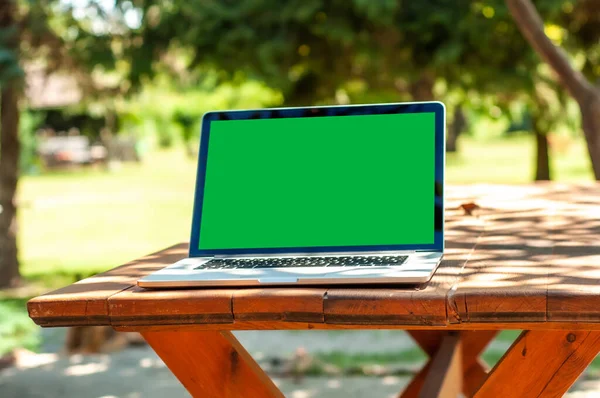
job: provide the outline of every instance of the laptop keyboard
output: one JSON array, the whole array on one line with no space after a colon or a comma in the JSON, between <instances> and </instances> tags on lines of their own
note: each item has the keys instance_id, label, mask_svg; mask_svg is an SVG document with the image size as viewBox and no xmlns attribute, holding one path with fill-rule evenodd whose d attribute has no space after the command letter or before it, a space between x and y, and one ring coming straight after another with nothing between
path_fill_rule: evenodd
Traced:
<instances>
[{"instance_id":1,"label":"laptop keyboard","mask_svg":"<svg viewBox=\"0 0 600 398\"><path fill-rule=\"evenodd\" d=\"M351 267L392 266L398 266L403 264L406 260L407 256L330 256L326 257L295 257L273 258L255 258L245 259L241 258L225 259L212 259L194 269L204 269L265 268L294 267L326 267L330 266L341 267Z\"/></svg>"}]
</instances>

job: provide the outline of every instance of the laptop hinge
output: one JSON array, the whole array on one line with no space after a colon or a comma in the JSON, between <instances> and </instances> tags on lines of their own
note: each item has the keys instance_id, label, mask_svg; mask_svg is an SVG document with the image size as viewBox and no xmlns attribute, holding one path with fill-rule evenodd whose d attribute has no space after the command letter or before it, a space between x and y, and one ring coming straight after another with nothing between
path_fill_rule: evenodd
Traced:
<instances>
[{"instance_id":1,"label":"laptop hinge","mask_svg":"<svg viewBox=\"0 0 600 398\"><path fill-rule=\"evenodd\" d=\"M386 252L373 251L375 252L322 252L300 253L267 253L245 254L239 254L213 255L212 258L220 258L243 257L282 257L291 256L295 257L314 256L349 256L357 255L355 256L366 255L380 255ZM394 251L393 253L398 254L409 254L419 252L430 252L433 250L402 250L398 251Z\"/></svg>"}]
</instances>

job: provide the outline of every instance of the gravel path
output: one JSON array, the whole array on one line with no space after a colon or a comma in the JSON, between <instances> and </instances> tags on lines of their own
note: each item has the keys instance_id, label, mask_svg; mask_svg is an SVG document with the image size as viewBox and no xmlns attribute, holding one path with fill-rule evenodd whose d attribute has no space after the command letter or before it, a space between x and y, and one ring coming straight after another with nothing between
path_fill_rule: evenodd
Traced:
<instances>
[{"instance_id":1,"label":"gravel path","mask_svg":"<svg viewBox=\"0 0 600 398\"><path fill-rule=\"evenodd\" d=\"M64 357L53 354L23 355L19 357L18 366L0 371L0 397L5 398L135 398L189 397L189 395L149 347L143 346L111 354ZM403 331L313 331L307 332L285 331L235 332L238 338L255 358L276 356L283 357L291 355L297 347L305 347L310 353L342 351L353 354L364 353L376 353L407 350L414 347L410 339ZM407 377L342 377L338 378L313 377L302 380L298 385L288 378L274 380L286 396L292 398L309 398L321 396L335 398L346 398L370 396L393 397L409 382ZM600 397L600 382L582 379L566 397L574 398ZM64 331L56 329L44 332L47 340L44 347L59 348L62 341ZM508 343L498 343L498 348L504 348Z\"/></svg>"},{"instance_id":2,"label":"gravel path","mask_svg":"<svg viewBox=\"0 0 600 398\"><path fill-rule=\"evenodd\" d=\"M141 398L188 397L189 395L155 354L147 347L126 350L109 355L74 356L70 358L60 358L54 354L43 354L23 360L20 368L11 368L0 372L0 389L2 398ZM369 396L371 392L380 397L393 397L408 382L407 378L391 377L378 378L364 377L347 377L338 379L318 378L306 378L297 384L288 379L274 380L288 398L308 398L320 396L345 398Z\"/></svg>"},{"instance_id":3,"label":"gravel path","mask_svg":"<svg viewBox=\"0 0 600 398\"><path fill-rule=\"evenodd\" d=\"M342 330L282 331L277 330L273 331L238 331L234 332L237 338L251 354L260 357L285 357L293 354L297 347L303 347L312 353L344 352L348 354L375 353L394 353L406 351L414 348L415 344L406 332L399 330ZM41 347L43 352L59 352L64 342L66 328L50 328L42 330L42 337L44 342ZM505 351L511 344L507 342L495 341L489 347Z\"/></svg>"}]
</instances>

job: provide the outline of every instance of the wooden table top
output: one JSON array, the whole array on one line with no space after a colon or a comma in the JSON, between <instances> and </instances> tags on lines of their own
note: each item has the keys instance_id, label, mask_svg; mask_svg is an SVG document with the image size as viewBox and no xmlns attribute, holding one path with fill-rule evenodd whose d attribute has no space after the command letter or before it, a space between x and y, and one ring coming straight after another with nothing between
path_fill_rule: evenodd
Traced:
<instances>
[{"instance_id":1,"label":"wooden table top","mask_svg":"<svg viewBox=\"0 0 600 398\"><path fill-rule=\"evenodd\" d=\"M217 288L155 291L136 287L136 279L187 256L187 244L180 244L34 299L28 303L29 315L40 326L111 325L119 330L146 330L186 328L228 329L398 328L487 329L600 329L600 185L564 185L555 183L516 186L482 185L448 187L447 192L446 229L446 252L442 263L429 283L417 286L343 287L319 287ZM460 205L473 202L479 207L469 215Z\"/></svg>"}]
</instances>

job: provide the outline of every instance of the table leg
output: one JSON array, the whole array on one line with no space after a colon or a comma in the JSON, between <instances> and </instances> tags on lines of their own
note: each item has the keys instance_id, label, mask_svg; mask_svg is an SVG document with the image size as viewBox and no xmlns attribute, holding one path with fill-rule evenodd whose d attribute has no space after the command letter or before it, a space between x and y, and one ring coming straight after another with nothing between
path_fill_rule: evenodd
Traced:
<instances>
[{"instance_id":1,"label":"table leg","mask_svg":"<svg viewBox=\"0 0 600 398\"><path fill-rule=\"evenodd\" d=\"M524 331L492 370L474 396L476 398L518 396L549 397L562 397L600 351L600 332L582 331Z\"/></svg>"},{"instance_id":2,"label":"table leg","mask_svg":"<svg viewBox=\"0 0 600 398\"><path fill-rule=\"evenodd\" d=\"M431 367L435 361L444 363L457 353L449 348L441 349L445 337L453 335L457 337L453 344L458 345L461 357L459 374L462 374L462 380L456 381L453 385L461 385L463 393L467 396L471 396L487 376L487 366L478 358L480 354L499 331L467 331L455 332L439 331L411 330L408 332L417 343L431 358L398 397L407 398L417 397L421 394L429 374L437 371ZM456 371L456 366L448 371Z\"/></svg>"},{"instance_id":3,"label":"table leg","mask_svg":"<svg viewBox=\"0 0 600 398\"><path fill-rule=\"evenodd\" d=\"M142 333L144 338L193 397L213 398L238 397L278 397L283 398L283 394L278 389L271 380L232 334L228 331L155 331Z\"/></svg>"},{"instance_id":4,"label":"table leg","mask_svg":"<svg viewBox=\"0 0 600 398\"><path fill-rule=\"evenodd\" d=\"M419 393L419 398L438 397L456 398L462 390L462 349L461 338L457 333L444 336L439 349L431 360L430 370L424 380L424 384Z\"/></svg>"}]
</instances>

